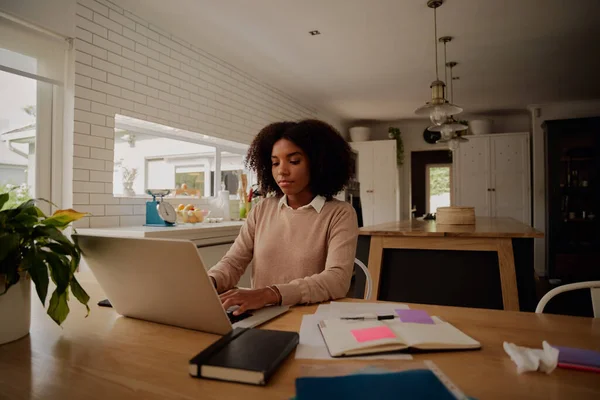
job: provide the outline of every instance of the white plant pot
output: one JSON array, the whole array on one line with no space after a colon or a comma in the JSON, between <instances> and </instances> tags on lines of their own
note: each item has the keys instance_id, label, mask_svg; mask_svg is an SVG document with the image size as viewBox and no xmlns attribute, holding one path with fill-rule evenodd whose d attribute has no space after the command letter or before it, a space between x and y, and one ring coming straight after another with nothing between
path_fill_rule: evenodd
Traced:
<instances>
[{"instance_id":1,"label":"white plant pot","mask_svg":"<svg viewBox=\"0 0 600 400\"><path fill-rule=\"evenodd\" d=\"M371 132L370 128L366 127L353 127L349 129L350 133L350 137L352 142L359 142L366 141L370 140Z\"/></svg>"},{"instance_id":2,"label":"white plant pot","mask_svg":"<svg viewBox=\"0 0 600 400\"><path fill-rule=\"evenodd\" d=\"M135 196L135 192L133 189L133 182L129 182L131 183L124 183L123 186L123 193L125 196L129 196L131 197Z\"/></svg>"},{"instance_id":3,"label":"white plant pot","mask_svg":"<svg viewBox=\"0 0 600 400\"><path fill-rule=\"evenodd\" d=\"M0 345L16 340L27 335L30 329L31 311L31 281L29 277L21 277L18 283L10 287L8 291L4 295L0 296ZM0 293L4 291L5 287L4 278L0 276Z\"/></svg>"}]
</instances>

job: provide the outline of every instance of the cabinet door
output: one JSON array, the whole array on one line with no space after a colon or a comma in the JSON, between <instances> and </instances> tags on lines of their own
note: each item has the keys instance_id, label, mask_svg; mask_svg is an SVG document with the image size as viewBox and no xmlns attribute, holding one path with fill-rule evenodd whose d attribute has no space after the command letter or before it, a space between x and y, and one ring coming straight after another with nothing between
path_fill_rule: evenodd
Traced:
<instances>
[{"instance_id":1,"label":"cabinet door","mask_svg":"<svg viewBox=\"0 0 600 400\"><path fill-rule=\"evenodd\" d=\"M397 182L398 182L397 173L396 141L379 141L373 143L373 152L374 156L373 163L373 173L372 177L373 181L373 223L378 224L396 221L398 219Z\"/></svg>"},{"instance_id":2,"label":"cabinet door","mask_svg":"<svg viewBox=\"0 0 600 400\"><path fill-rule=\"evenodd\" d=\"M526 224L530 224L530 185L529 162L529 140L528 135L512 135L506 136L491 137L490 160L491 164L492 210L492 217L511 217Z\"/></svg>"},{"instance_id":3,"label":"cabinet door","mask_svg":"<svg viewBox=\"0 0 600 400\"><path fill-rule=\"evenodd\" d=\"M485 137L469 137L469 141L460 144L459 148L455 153L456 160L455 161L456 168L455 181L457 185L455 204L457 206L470 206L475 207L475 212L476 216L490 216L490 191L491 185L489 179L489 138Z\"/></svg>"},{"instance_id":4,"label":"cabinet door","mask_svg":"<svg viewBox=\"0 0 600 400\"><path fill-rule=\"evenodd\" d=\"M351 147L358 153L357 166L357 170L358 180L360 184L360 196L363 218L363 226L369 226L373 225L374 201L374 181L373 177L374 173L374 156L372 143L363 142L361 143L351 143Z\"/></svg>"}]
</instances>

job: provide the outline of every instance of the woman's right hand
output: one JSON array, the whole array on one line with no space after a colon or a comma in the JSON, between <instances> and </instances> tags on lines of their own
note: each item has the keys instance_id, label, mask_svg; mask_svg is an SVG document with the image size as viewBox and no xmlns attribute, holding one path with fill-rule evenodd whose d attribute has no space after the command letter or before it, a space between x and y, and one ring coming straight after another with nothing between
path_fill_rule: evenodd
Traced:
<instances>
[{"instance_id":1,"label":"woman's right hand","mask_svg":"<svg viewBox=\"0 0 600 400\"><path fill-rule=\"evenodd\" d=\"M276 292L267 287L259 289L245 289L235 288L219 295L225 311L226 310L233 306L240 306L233 314L238 315L248 310L253 310L262 308L267 305L279 303L279 299Z\"/></svg>"}]
</instances>

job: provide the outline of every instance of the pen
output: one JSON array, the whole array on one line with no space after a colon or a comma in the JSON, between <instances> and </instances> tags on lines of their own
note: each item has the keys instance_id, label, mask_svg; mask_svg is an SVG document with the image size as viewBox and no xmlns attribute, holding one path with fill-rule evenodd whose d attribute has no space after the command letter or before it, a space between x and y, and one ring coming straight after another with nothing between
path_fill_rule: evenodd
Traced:
<instances>
[{"instance_id":1,"label":"pen","mask_svg":"<svg viewBox=\"0 0 600 400\"><path fill-rule=\"evenodd\" d=\"M372 317L341 317L342 320L388 320L393 319L398 317L394 315L378 315L380 316Z\"/></svg>"}]
</instances>

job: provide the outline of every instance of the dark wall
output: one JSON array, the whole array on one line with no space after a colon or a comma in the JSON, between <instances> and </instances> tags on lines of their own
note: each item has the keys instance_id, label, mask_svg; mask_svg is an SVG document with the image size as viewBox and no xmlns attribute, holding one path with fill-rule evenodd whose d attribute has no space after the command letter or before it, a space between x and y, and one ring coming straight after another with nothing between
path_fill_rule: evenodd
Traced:
<instances>
[{"instance_id":1,"label":"dark wall","mask_svg":"<svg viewBox=\"0 0 600 400\"><path fill-rule=\"evenodd\" d=\"M448 150L436 150L434 151L417 151L411 153L411 192L412 194L411 205L416 206L416 216L422 216L426 211L426 164L448 164L452 163L452 153Z\"/></svg>"}]
</instances>

